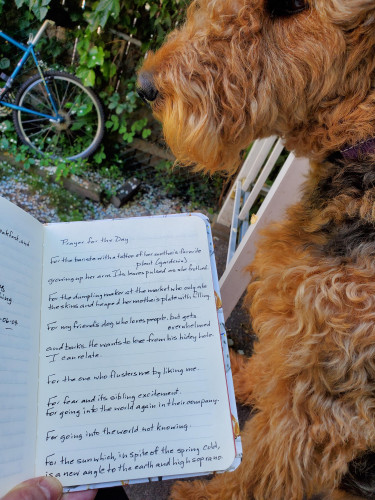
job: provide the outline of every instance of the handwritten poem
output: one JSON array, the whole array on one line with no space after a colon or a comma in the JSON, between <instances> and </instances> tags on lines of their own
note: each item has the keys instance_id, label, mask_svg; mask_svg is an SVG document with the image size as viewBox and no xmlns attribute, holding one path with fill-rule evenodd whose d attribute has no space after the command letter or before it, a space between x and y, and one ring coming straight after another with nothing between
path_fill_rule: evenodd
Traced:
<instances>
[{"instance_id":1,"label":"handwritten poem","mask_svg":"<svg viewBox=\"0 0 375 500\"><path fill-rule=\"evenodd\" d=\"M54 474L65 484L80 484L222 470L230 466L235 454L218 323L214 295L205 221L199 215L167 218L149 218L48 225L45 230L42 296L37 464L37 474Z\"/></svg>"},{"instance_id":2,"label":"handwritten poem","mask_svg":"<svg viewBox=\"0 0 375 500\"><path fill-rule=\"evenodd\" d=\"M43 226L35 219L5 199L0 198L0 369L0 391L1 395L0 414L0 498L9 489L34 474L38 385L38 365L42 262L43 242Z\"/></svg>"}]
</instances>

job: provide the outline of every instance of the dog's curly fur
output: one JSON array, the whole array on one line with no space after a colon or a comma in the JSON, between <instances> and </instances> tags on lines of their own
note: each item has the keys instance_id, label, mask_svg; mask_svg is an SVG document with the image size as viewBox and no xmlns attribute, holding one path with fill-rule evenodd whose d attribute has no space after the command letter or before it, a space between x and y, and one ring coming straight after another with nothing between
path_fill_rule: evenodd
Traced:
<instances>
[{"instance_id":1,"label":"dog's curly fur","mask_svg":"<svg viewBox=\"0 0 375 500\"><path fill-rule=\"evenodd\" d=\"M353 161L338 152L375 135L375 4L373 0L312 0L306 5L300 0L195 0L189 8L186 23L171 34L161 49L147 58L139 76L141 86L146 78L154 90L153 111L162 122L166 139L179 161L211 172L222 170L232 172L237 168L240 151L253 139L275 134L284 137L287 148L312 159L311 170L300 202L290 208L286 220L274 224L266 231L250 269L253 279L248 289L246 301L258 339L253 356L248 360L233 359L235 391L240 402L254 406L255 414L246 424L242 434L244 453L242 464L235 472L218 475L212 480L177 483L172 493L174 500L214 499L219 500L301 500L320 493L325 498L358 498L337 489L341 486L362 497L375 498L374 481L364 472L375 451L375 152L366 152Z\"/></svg>"}]
</instances>

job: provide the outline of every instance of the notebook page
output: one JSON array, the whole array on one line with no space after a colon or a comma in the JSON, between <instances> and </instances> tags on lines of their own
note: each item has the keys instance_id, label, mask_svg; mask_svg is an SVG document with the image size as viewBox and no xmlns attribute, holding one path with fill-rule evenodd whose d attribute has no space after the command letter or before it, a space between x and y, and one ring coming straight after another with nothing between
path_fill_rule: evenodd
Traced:
<instances>
[{"instance_id":1,"label":"notebook page","mask_svg":"<svg viewBox=\"0 0 375 500\"><path fill-rule=\"evenodd\" d=\"M213 288L205 221L197 216L143 218L48 225L46 229L44 257L42 321L41 328L40 388L37 463L37 474L51 473L58 477L65 486L178 474L200 473L228 468L235 456L225 375Z\"/></svg>"},{"instance_id":2,"label":"notebook page","mask_svg":"<svg viewBox=\"0 0 375 500\"><path fill-rule=\"evenodd\" d=\"M19 482L34 475L36 427L38 371L39 334L43 235L43 226L35 219L7 200L0 198L0 369L0 496Z\"/></svg>"}]
</instances>

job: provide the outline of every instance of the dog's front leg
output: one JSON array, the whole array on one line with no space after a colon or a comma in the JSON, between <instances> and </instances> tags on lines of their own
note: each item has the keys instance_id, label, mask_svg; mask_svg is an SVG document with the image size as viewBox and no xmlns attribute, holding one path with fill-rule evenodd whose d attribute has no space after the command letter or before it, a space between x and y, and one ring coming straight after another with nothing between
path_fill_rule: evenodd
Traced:
<instances>
[{"instance_id":1,"label":"dog's front leg","mask_svg":"<svg viewBox=\"0 0 375 500\"><path fill-rule=\"evenodd\" d=\"M258 414L251 421L246 423L242 438L244 450L244 455L241 465L233 472L215 475L215 477L209 481L204 480L188 481L180 481L175 484L172 489L170 498L173 500L243 500L251 498L250 494L252 487L256 482L256 454L261 453L260 448L263 443L259 439L258 443L252 442L255 437L257 427L262 434L262 426L263 416ZM262 459L260 454L259 458Z\"/></svg>"},{"instance_id":2,"label":"dog's front leg","mask_svg":"<svg viewBox=\"0 0 375 500\"><path fill-rule=\"evenodd\" d=\"M276 414L270 415L265 412L259 412L247 422L241 435L244 450L242 463L235 471L217 475L210 481L177 482L173 487L171 493L171 500L302 500L304 492L304 479L303 466L300 465L298 455L292 447L297 447L299 437L295 431L292 439L290 434L296 427L296 423L291 413L282 415Z\"/></svg>"},{"instance_id":3,"label":"dog's front leg","mask_svg":"<svg viewBox=\"0 0 375 500\"><path fill-rule=\"evenodd\" d=\"M231 367L236 398L237 402L246 405L252 405L254 402L252 396L254 384L256 384L257 380L256 376L260 368L258 365L261 360L255 355L249 358L230 350Z\"/></svg>"}]
</instances>

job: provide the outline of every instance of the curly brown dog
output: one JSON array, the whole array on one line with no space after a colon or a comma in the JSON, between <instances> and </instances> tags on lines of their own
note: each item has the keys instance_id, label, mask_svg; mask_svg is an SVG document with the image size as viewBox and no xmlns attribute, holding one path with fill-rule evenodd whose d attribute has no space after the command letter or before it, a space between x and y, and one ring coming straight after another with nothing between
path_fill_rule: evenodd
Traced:
<instances>
[{"instance_id":1,"label":"curly brown dog","mask_svg":"<svg viewBox=\"0 0 375 500\"><path fill-rule=\"evenodd\" d=\"M300 202L290 209L286 220L271 226L266 233L250 268L253 278L248 290L246 301L258 339L253 356L245 362L233 357L235 391L239 401L253 406L255 414L246 424L242 434L244 453L242 464L235 472L217 475L212 481L178 482L172 492L172 499L269 500L300 500L320 494L322 498L359 498L343 491L344 487L366 498L375 498L375 471L368 469L375 450L375 138L375 34L375 0L196 0L189 7L186 24L173 32L159 51L148 56L139 75L140 94L152 103L154 114L162 122L166 140L179 161L210 172L237 169L240 151L254 139L276 134L283 137L287 148L311 159L311 170Z\"/></svg>"}]
</instances>

